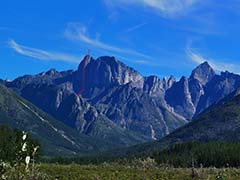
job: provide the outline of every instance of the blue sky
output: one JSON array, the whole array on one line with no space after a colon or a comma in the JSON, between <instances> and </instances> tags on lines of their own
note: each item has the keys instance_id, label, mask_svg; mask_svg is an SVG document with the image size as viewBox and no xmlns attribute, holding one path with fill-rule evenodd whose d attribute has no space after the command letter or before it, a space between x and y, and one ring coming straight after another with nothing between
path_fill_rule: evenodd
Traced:
<instances>
[{"instance_id":1,"label":"blue sky","mask_svg":"<svg viewBox=\"0 0 240 180\"><path fill-rule=\"evenodd\" d=\"M188 76L193 68L207 59L216 71L228 71L240 74L240 0L209 0L205 2L198 0L93 0L86 1L72 0L43 0L39 1L27 0L22 1L16 0L1 1L0 10L0 78L4 79L8 78L12 79L25 74L35 74L53 68L61 70L75 69L89 48L95 58L104 55L115 56L120 60L139 71L144 75L150 75L154 74L160 77L173 75L178 78L184 75Z\"/></svg>"}]
</instances>

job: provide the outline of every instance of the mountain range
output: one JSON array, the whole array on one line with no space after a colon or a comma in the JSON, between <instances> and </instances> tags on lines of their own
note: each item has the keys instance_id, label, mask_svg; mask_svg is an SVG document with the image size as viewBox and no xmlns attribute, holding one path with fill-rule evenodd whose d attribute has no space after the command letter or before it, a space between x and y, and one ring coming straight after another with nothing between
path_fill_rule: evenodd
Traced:
<instances>
[{"instance_id":1,"label":"mountain range","mask_svg":"<svg viewBox=\"0 0 240 180\"><path fill-rule=\"evenodd\" d=\"M35 75L27 75L17 78L12 81L2 81L3 84L14 91L19 95L56 119L65 127L69 128L75 133L95 139L99 139L105 142L119 144L113 147L124 147L140 143L161 139L175 130L190 122L201 114L207 109L238 89L240 86L240 76L226 71L219 74L216 73L207 62L201 63L198 67L194 69L189 77L183 77L178 81L173 77L161 79L156 76L145 77L135 70L112 57L105 56L95 59L87 55L76 70L72 70L59 72L54 69Z\"/></svg>"},{"instance_id":2,"label":"mountain range","mask_svg":"<svg viewBox=\"0 0 240 180\"><path fill-rule=\"evenodd\" d=\"M238 89L232 93L218 102L212 105L201 113L199 116L189 123L180 128L176 130L172 133L158 141L146 143L139 145L110 152L111 156L117 157L136 156L148 155L162 150L167 149L173 145L178 144L195 141L204 143L211 142L239 142L240 138L240 89Z\"/></svg>"}]
</instances>

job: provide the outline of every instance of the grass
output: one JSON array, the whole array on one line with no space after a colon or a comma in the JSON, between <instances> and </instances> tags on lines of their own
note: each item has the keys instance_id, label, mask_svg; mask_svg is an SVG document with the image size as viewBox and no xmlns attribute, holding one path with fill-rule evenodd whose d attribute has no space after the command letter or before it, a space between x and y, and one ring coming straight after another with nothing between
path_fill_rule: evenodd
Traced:
<instances>
[{"instance_id":1,"label":"grass","mask_svg":"<svg viewBox=\"0 0 240 180\"><path fill-rule=\"evenodd\" d=\"M113 164L112 165L108 164L98 165L99 166L93 165L74 165L76 164L69 165L47 164L41 164L40 169L43 173L47 174L50 179L69 180L69 179L74 180L179 180L193 180L191 179L201 180L206 179L213 180L217 179L222 180L233 180L240 179L240 169L232 168L220 169L212 168L200 169L196 169L198 175L192 178L192 169L188 168L183 169L181 168L177 168L157 167L149 169L146 169L128 166Z\"/></svg>"}]
</instances>

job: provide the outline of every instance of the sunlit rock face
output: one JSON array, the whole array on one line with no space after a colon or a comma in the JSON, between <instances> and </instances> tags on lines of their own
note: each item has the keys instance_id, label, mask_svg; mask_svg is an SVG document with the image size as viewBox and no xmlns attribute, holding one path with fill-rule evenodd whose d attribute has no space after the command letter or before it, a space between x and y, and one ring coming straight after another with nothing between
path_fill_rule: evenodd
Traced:
<instances>
[{"instance_id":1,"label":"sunlit rock face","mask_svg":"<svg viewBox=\"0 0 240 180\"><path fill-rule=\"evenodd\" d=\"M202 85L206 85L215 75L215 73L213 69L208 63L209 62L205 62L201 64L197 67L197 68L193 70L191 75L189 79L195 79L199 81Z\"/></svg>"}]
</instances>

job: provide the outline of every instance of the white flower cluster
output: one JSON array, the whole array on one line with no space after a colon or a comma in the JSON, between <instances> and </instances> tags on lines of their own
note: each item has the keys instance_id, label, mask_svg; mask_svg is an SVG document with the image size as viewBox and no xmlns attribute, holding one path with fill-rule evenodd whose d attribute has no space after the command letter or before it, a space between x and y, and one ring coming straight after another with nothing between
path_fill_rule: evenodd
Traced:
<instances>
[{"instance_id":1,"label":"white flower cluster","mask_svg":"<svg viewBox=\"0 0 240 180\"><path fill-rule=\"evenodd\" d=\"M23 136L22 137L23 143L22 148L22 152L26 152L27 150L27 141L26 143L27 137L27 133L23 131ZM31 159L30 156L26 156L25 158L26 170L28 169L30 162Z\"/></svg>"},{"instance_id":2,"label":"white flower cluster","mask_svg":"<svg viewBox=\"0 0 240 180\"><path fill-rule=\"evenodd\" d=\"M28 135L27 133L23 131L22 134L22 136L19 143L20 143L20 148L16 153L15 151L16 159L12 162L14 162L14 165L13 165L9 162L6 163L0 160L0 180L14 179L16 178L12 178L17 174L21 174L22 177L28 177L27 179L35 173L38 173L38 171L35 166L35 159L34 159L37 152L37 151L40 147L38 146L32 149L31 146L27 140L28 140ZM25 167L25 171L21 171L23 170L22 167Z\"/></svg>"},{"instance_id":3,"label":"white flower cluster","mask_svg":"<svg viewBox=\"0 0 240 180\"><path fill-rule=\"evenodd\" d=\"M24 142L27 138L27 133L23 131L23 137L22 138Z\"/></svg>"}]
</instances>

